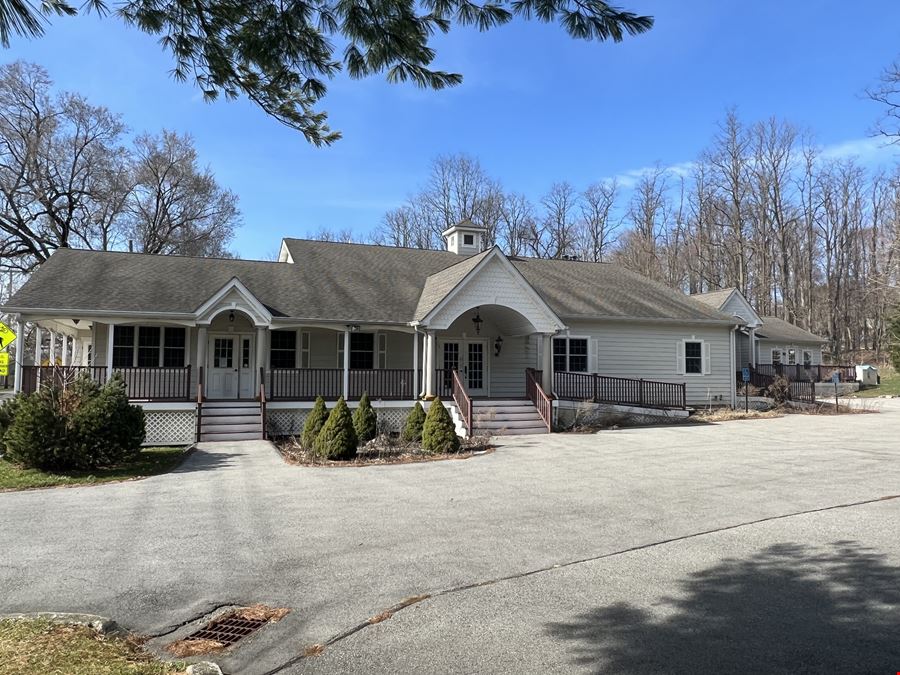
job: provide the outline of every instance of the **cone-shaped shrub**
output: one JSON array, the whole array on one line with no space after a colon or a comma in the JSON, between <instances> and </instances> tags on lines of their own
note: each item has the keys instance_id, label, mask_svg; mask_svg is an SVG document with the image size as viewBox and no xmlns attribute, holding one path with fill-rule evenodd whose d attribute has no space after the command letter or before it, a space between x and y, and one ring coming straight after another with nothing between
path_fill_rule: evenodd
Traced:
<instances>
[{"instance_id":1,"label":"cone-shaped shrub","mask_svg":"<svg viewBox=\"0 0 900 675\"><path fill-rule=\"evenodd\" d=\"M304 426L301 437L301 446L306 450L312 450L314 446L315 441L326 422L328 417L328 413L324 399L320 395L316 400L313 408L307 417Z\"/></svg>"},{"instance_id":2,"label":"cone-shaped shrub","mask_svg":"<svg viewBox=\"0 0 900 675\"><path fill-rule=\"evenodd\" d=\"M364 393L353 415L353 422L358 442L361 444L374 439L377 433L377 416L375 411L371 405L367 392Z\"/></svg>"},{"instance_id":3,"label":"cone-shaped shrub","mask_svg":"<svg viewBox=\"0 0 900 675\"><path fill-rule=\"evenodd\" d=\"M432 401L425 419L422 436L422 448L425 453L436 454L454 452L459 449L459 439L456 433L451 416L438 396Z\"/></svg>"},{"instance_id":4,"label":"cone-shaped shrub","mask_svg":"<svg viewBox=\"0 0 900 675\"><path fill-rule=\"evenodd\" d=\"M422 440L423 428L426 417L425 412L420 402L417 401L414 407L408 415L402 436L404 441L409 442L418 442Z\"/></svg>"},{"instance_id":5,"label":"cone-shaped shrub","mask_svg":"<svg viewBox=\"0 0 900 675\"><path fill-rule=\"evenodd\" d=\"M350 410L341 396L315 441L315 453L322 458L334 460L350 460L355 457L357 448L357 439Z\"/></svg>"}]
</instances>

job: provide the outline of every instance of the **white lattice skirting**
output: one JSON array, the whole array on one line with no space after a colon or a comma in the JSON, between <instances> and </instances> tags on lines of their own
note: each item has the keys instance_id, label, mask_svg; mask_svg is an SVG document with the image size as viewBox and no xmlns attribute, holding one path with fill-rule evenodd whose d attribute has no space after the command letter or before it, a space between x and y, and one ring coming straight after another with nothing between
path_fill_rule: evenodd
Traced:
<instances>
[{"instance_id":1,"label":"white lattice skirting","mask_svg":"<svg viewBox=\"0 0 900 675\"><path fill-rule=\"evenodd\" d=\"M194 443L196 436L196 412L192 410L145 410L145 421L146 435L144 445L188 445Z\"/></svg>"},{"instance_id":2,"label":"white lattice skirting","mask_svg":"<svg viewBox=\"0 0 900 675\"><path fill-rule=\"evenodd\" d=\"M310 411L309 409L281 409L267 409L267 431L270 436L285 436L298 435L302 432L304 423ZM379 432L400 432L404 426L411 407L396 408L376 407Z\"/></svg>"}]
</instances>

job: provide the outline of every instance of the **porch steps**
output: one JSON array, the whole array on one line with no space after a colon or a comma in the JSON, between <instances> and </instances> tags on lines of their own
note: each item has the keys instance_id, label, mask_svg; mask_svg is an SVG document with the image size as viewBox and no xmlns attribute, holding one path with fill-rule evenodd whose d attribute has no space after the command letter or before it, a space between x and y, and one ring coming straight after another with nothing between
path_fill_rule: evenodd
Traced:
<instances>
[{"instance_id":1,"label":"porch steps","mask_svg":"<svg viewBox=\"0 0 900 675\"><path fill-rule=\"evenodd\" d=\"M258 401L205 401L201 409L200 441L227 441L260 439L262 435L261 407Z\"/></svg>"},{"instance_id":2,"label":"porch steps","mask_svg":"<svg viewBox=\"0 0 900 675\"><path fill-rule=\"evenodd\" d=\"M473 404L473 425L475 435L504 435L537 434L548 433L547 428L531 401L524 399L506 399L482 400L474 399Z\"/></svg>"}]
</instances>

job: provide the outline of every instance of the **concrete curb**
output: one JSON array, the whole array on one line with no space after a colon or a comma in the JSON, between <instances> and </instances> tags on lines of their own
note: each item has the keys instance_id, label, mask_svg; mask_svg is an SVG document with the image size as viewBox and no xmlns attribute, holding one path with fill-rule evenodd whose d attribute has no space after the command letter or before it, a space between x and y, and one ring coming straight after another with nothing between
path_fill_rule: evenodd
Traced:
<instances>
[{"instance_id":1,"label":"concrete curb","mask_svg":"<svg viewBox=\"0 0 900 675\"><path fill-rule=\"evenodd\" d=\"M86 626L106 635L122 635L126 633L115 621L106 617L91 614L58 612L34 612L27 613L0 614L0 619L10 620L43 619L55 624L70 624Z\"/></svg>"}]
</instances>

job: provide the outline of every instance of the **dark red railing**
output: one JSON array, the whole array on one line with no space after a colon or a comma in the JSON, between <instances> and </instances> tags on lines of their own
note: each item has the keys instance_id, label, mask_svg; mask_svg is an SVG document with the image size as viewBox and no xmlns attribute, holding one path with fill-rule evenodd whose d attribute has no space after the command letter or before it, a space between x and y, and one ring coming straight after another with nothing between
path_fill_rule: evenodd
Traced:
<instances>
[{"instance_id":1,"label":"dark red railing","mask_svg":"<svg viewBox=\"0 0 900 675\"><path fill-rule=\"evenodd\" d=\"M166 400L171 401L191 399L191 365L183 367L133 367L113 368L113 372L121 374L124 380L128 397L134 400ZM22 389L24 393L32 393L41 387L52 383L61 386L74 382L76 378L86 373L98 384L106 383L108 369L104 366L23 366Z\"/></svg>"},{"instance_id":2,"label":"dark red railing","mask_svg":"<svg viewBox=\"0 0 900 675\"><path fill-rule=\"evenodd\" d=\"M471 398L468 393L458 371L453 369L452 374L452 397L456 404L468 433L472 435L473 406Z\"/></svg>"},{"instance_id":3,"label":"dark red railing","mask_svg":"<svg viewBox=\"0 0 900 675\"><path fill-rule=\"evenodd\" d=\"M292 368L272 368L269 374L269 396L271 401L282 400L305 401L315 400L319 395L328 400L337 400L343 393L343 369L313 368L302 369Z\"/></svg>"},{"instance_id":4,"label":"dark red railing","mask_svg":"<svg viewBox=\"0 0 900 675\"><path fill-rule=\"evenodd\" d=\"M200 443L202 426L202 412L204 396L203 382L204 380L204 369L201 365L198 372L199 376L196 392L197 413L196 428L196 442Z\"/></svg>"},{"instance_id":5,"label":"dark red railing","mask_svg":"<svg viewBox=\"0 0 900 675\"><path fill-rule=\"evenodd\" d=\"M343 369L299 368L277 368L270 371L268 386L269 400L283 400L306 401L322 396L326 400L335 400L343 395ZM349 400L359 400L365 392L374 400L411 400L416 397L413 389L414 369L350 369L349 374Z\"/></svg>"},{"instance_id":6,"label":"dark red railing","mask_svg":"<svg viewBox=\"0 0 900 675\"><path fill-rule=\"evenodd\" d=\"M547 427L548 431L552 431L552 404L551 400L543 390L540 385L537 379L537 372L533 369L526 369L526 395L535 407Z\"/></svg>"},{"instance_id":7,"label":"dark red railing","mask_svg":"<svg viewBox=\"0 0 900 675\"><path fill-rule=\"evenodd\" d=\"M416 398L413 389L414 369L395 369L355 370L351 369L349 373L349 399L358 400L366 392L371 399L390 400L411 400Z\"/></svg>"},{"instance_id":8,"label":"dark red railing","mask_svg":"<svg viewBox=\"0 0 900 675\"><path fill-rule=\"evenodd\" d=\"M259 392L261 422L262 438L264 441L267 437L267 428L266 396L265 375L264 368L260 367L259 371L260 375Z\"/></svg>"},{"instance_id":9,"label":"dark red railing","mask_svg":"<svg viewBox=\"0 0 900 675\"><path fill-rule=\"evenodd\" d=\"M667 409L686 409L686 384L650 380L603 376L598 374L569 372L554 372L554 395L560 399Z\"/></svg>"}]
</instances>

